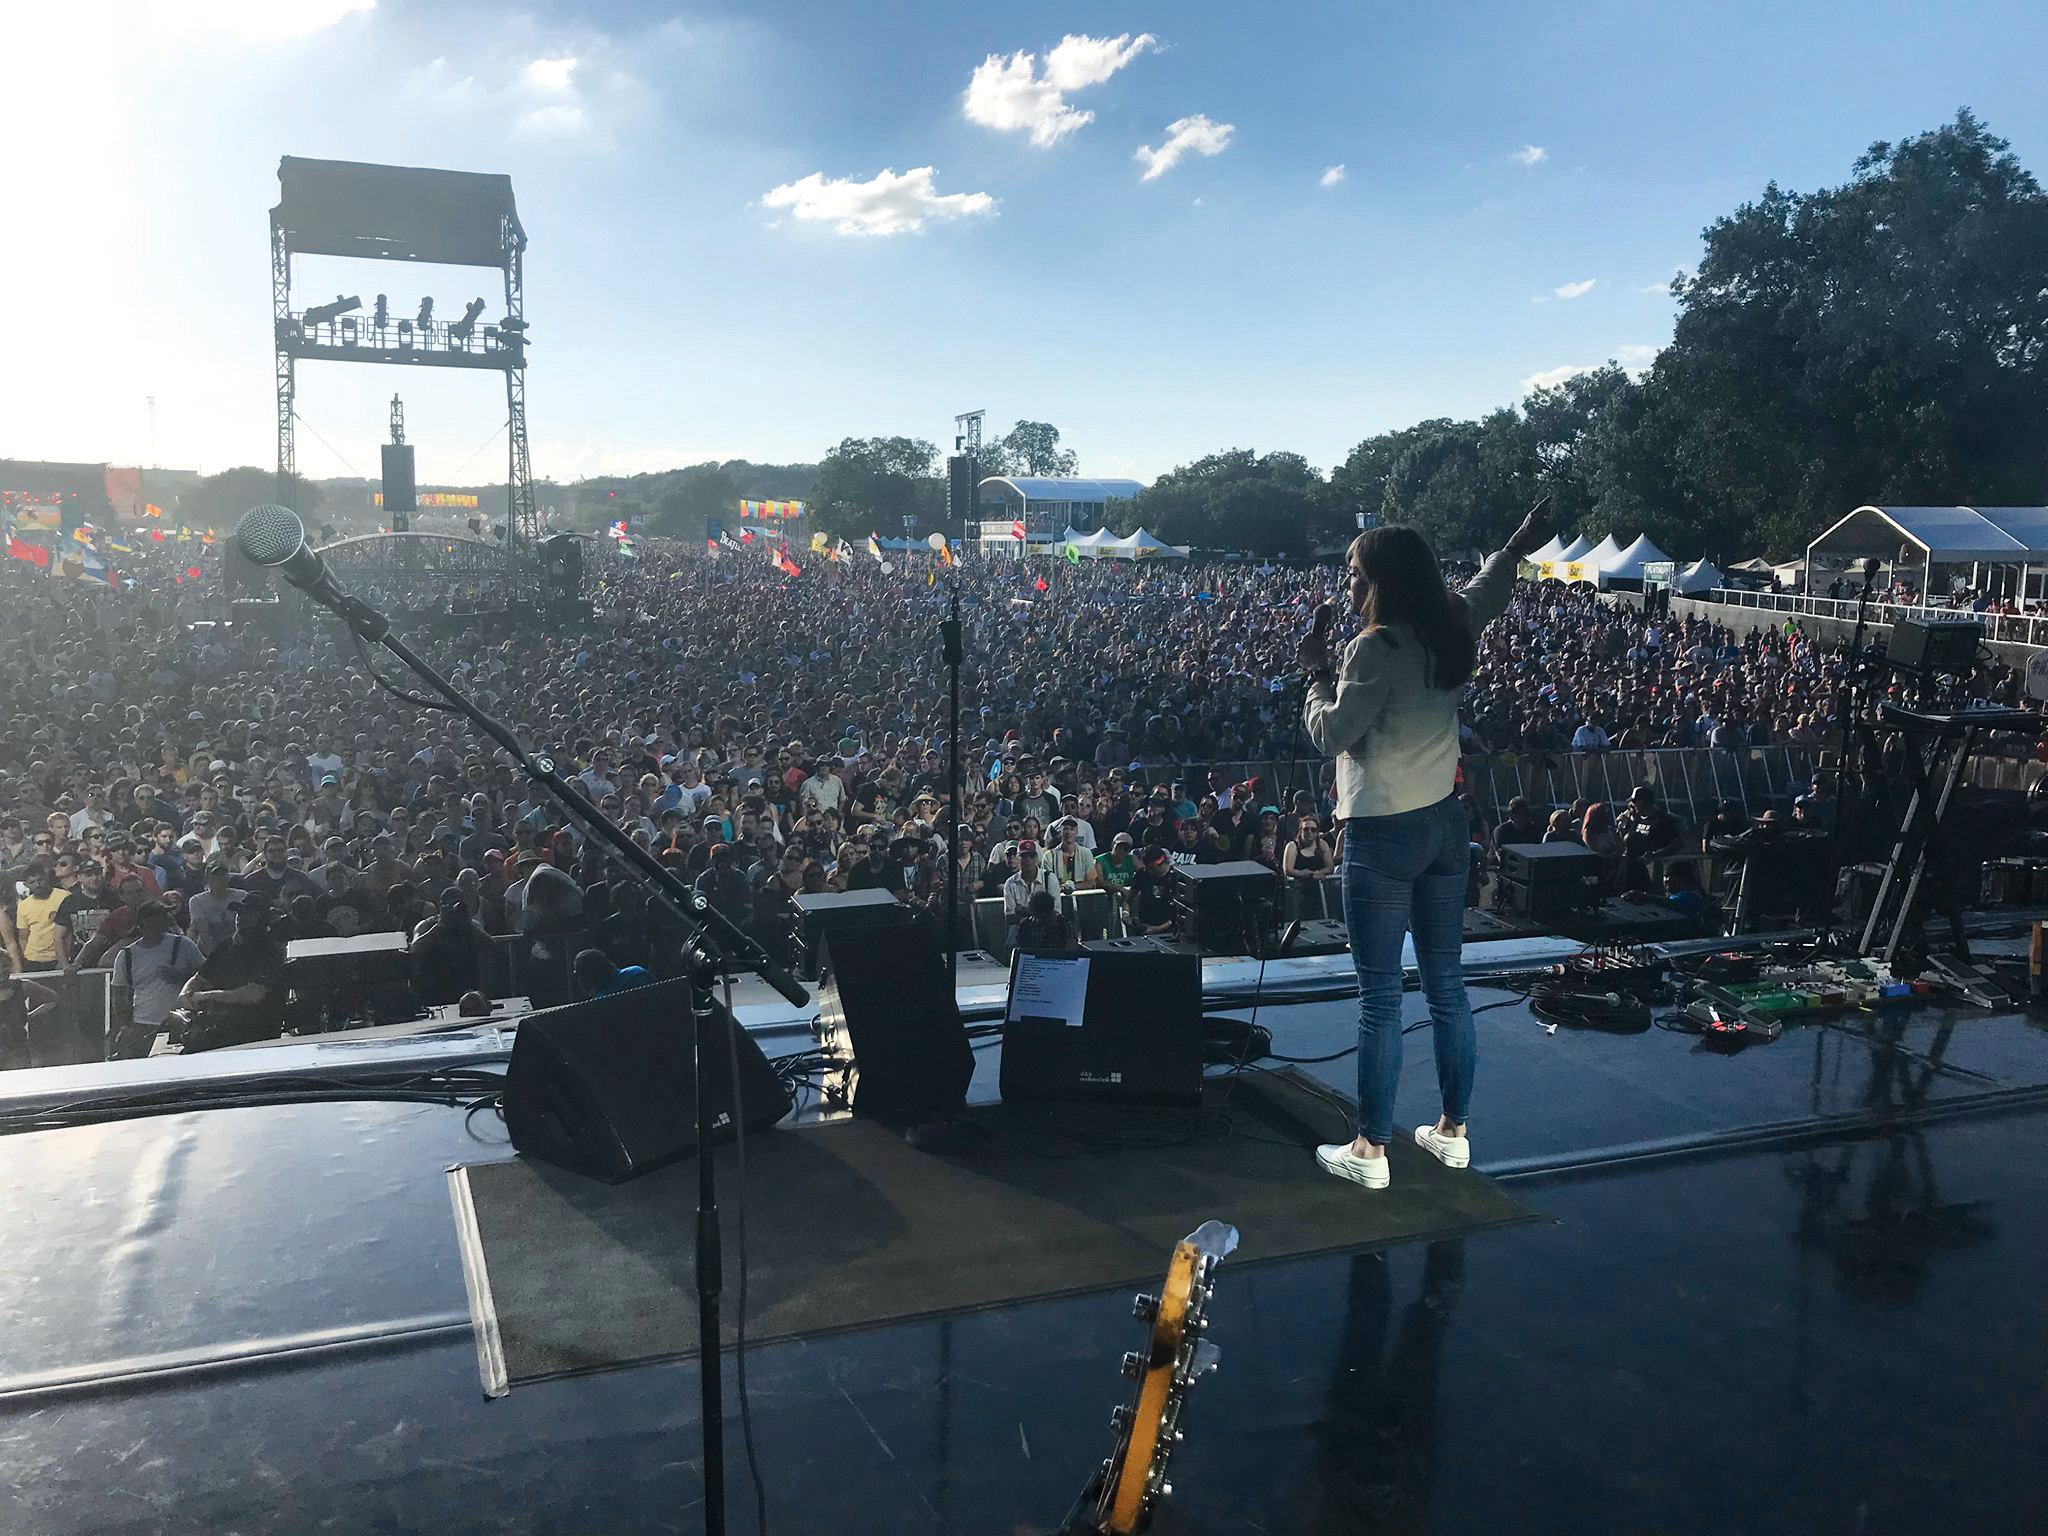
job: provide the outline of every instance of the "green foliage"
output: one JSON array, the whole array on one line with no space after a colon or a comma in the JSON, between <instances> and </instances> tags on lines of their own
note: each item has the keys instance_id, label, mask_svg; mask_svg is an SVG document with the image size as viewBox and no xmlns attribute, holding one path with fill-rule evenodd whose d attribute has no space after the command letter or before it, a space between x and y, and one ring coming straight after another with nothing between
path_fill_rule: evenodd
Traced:
<instances>
[{"instance_id":1,"label":"green foliage","mask_svg":"<svg viewBox=\"0 0 2048 1536\"><path fill-rule=\"evenodd\" d=\"M1078 472L1078 456L1074 451L1060 448L1060 431L1049 423L1019 420L1007 434L992 443L985 441L982 454L983 474L1050 476L1072 476ZM1000 461L1002 468L988 468L989 463Z\"/></svg>"},{"instance_id":2,"label":"green foliage","mask_svg":"<svg viewBox=\"0 0 2048 1536\"><path fill-rule=\"evenodd\" d=\"M1800 195L1775 186L1708 228L1698 274L1674 285L1681 309L1673 341L1639 379L1612 362L1475 422L1429 421L1364 440L1331 475L1331 500L1347 526L1358 511L1422 527L1442 549L1494 545L1542 488L1552 492L1559 526L1629 538L1641 530L1675 552L1730 560L1761 553L1784 557L1858 504L2038 504L2043 496L2042 442L2048 441L2048 199L2010 151L1965 109L1952 124L1896 145L1874 144L1844 186Z\"/></svg>"},{"instance_id":3,"label":"green foliage","mask_svg":"<svg viewBox=\"0 0 2048 1536\"><path fill-rule=\"evenodd\" d=\"M815 528L850 538L863 537L870 531L892 536L900 533L904 515L917 515L923 532L938 529L944 517L944 491L937 448L929 441L898 436L843 440L819 462L810 501Z\"/></svg>"},{"instance_id":4,"label":"green foliage","mask_svg":"<svg viewBox=\"0 0 2048 1536\"><path fill-rule=\"evenodd\" d=\"M225 530L244 512L254 506L281 502L276 471L245 465L202 478L180 494L175 515L178 522L189 526ZM291 503L304 521L312 524L323 500L320 486L301 477L296 480Z\"/></svg>"},{"instance_id":5,"label":"green foliage","mask_svg":"<svg viewBox=\"0 0 2048 1536\"><path fill-rule=\"evenodd\" d=\"M1260 455L1249 449L1233 449L1180 467L1161 477L1132 501L1111 503L1111 521L1121 535L1141 525L1169 543L1279 555L1306 553L1327 515L1326 487L1320 476L1300 455L1285 451Z\"/></svg>"}]
</instances>

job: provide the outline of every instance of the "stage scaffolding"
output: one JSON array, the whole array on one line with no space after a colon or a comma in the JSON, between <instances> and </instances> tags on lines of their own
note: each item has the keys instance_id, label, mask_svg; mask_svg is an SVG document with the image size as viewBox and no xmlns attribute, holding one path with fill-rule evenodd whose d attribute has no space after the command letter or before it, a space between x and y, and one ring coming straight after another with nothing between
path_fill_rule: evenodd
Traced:
<instances>
[{"instance_id":1,"label":"stage scaffolding","mask_svg":"<svg viewBox=\"0 0 2048 1536\"><path fill-rule=\"evenodd\" d=\"M295 414L296 368L300 359L498 371L505 380L508 432L506 553L515 557L531 554L541 535L530 457L525 408L526 324L523 299L523 253L527 243L507 176L284 157L279 166L280 202L271 212L272 288L279 500L294 505L296 478ZM503 277L503 313L496 321L365 309L357 303L339 314L328 304L293 309L291 258L304 254L492 268Z\"/></svg>"}]
</instances>

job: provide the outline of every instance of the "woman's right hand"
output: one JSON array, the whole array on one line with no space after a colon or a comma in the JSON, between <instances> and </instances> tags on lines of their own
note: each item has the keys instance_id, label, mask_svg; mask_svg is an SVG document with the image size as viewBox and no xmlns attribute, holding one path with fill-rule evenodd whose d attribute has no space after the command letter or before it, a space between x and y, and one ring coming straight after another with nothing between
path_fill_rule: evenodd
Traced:
<instances>
[{"instance_id":1,"label":"woman's right hand","mask_svg":"<svg viewBox=\"0 0 2048 1536\"><path fill-rule=\"evenodd\" d=\"M1547 493L1528 510L1520 524L1502 548L1520 559L1539 548L1553 536L1554 524L1547 508L1552 497Z\"/></svg>"}]
</instances>

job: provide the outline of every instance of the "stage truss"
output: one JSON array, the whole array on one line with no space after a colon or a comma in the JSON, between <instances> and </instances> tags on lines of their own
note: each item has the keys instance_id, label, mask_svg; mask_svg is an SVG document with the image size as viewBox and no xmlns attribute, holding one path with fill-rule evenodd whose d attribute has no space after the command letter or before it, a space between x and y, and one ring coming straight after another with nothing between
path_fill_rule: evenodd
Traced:
<instances>
[{"instance_id":1,"label":"stage truss","mask_svg":"<svg viewBox=\"0 0 2048 1536\"><path fill-rule=\"evenodd\" d=\"M296 366L300 359L499 371L505 379L508 436L506 546L497 557L531 555L542 532L532 475L525 405L526 325L523 303L523 253L527 243L506 176L289 158L280 163L281 202L271 210L272 293L279 500L296 506ZM364 310L308 321L306 311L292 307L292 257L301 254L488 267L501 273L505 308L497 322L385 317Z\"/></svg>"}]
</instances>

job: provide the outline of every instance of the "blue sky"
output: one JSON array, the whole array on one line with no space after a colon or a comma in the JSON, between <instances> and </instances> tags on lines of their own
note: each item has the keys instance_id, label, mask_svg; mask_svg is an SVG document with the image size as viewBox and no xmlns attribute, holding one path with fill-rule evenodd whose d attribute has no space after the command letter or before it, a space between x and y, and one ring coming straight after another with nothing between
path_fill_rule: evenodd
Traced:
<instances>
[{"instance_id":1,"label":"blue sky","mask_svg":"<svg viewBox=\"0 0 2048 1536\"><path fill-rule=\"evenodd\" d=\"M0 192L13 231L0 248L10 330L0 373L0 456L146 460L154 395L156 461L211 470L274 459L265 224L282 153L510 172L529 234L530 412L537 474L561 478L725 458L812 459L847 434L949 435L957 410L1054 421L1089 472L1145 477L1223 447L1296 448L1325 470L1370 432L1515 401L1528 381L1613 357L1640 366L1671 336L1670 274L1696 258L1701 227L1774 179L1798 189L1839 181L1870 141L1924 131L1969 104L2040 174L2048 172L2048 7L2018 5L1108 4L989 7L826 3L508 7L363 0L91 0L67 7L8 6L0 20L0 99L11 118ZM389 395L402 391L427 480L502 476L502 395L487 377L308 364L301 372L300 467L315 476L374 469ZM299 295L387 291L404 313L428 290L446 313L489 286L489 274L305 260Z\"/></svg>"}]
</instances>

